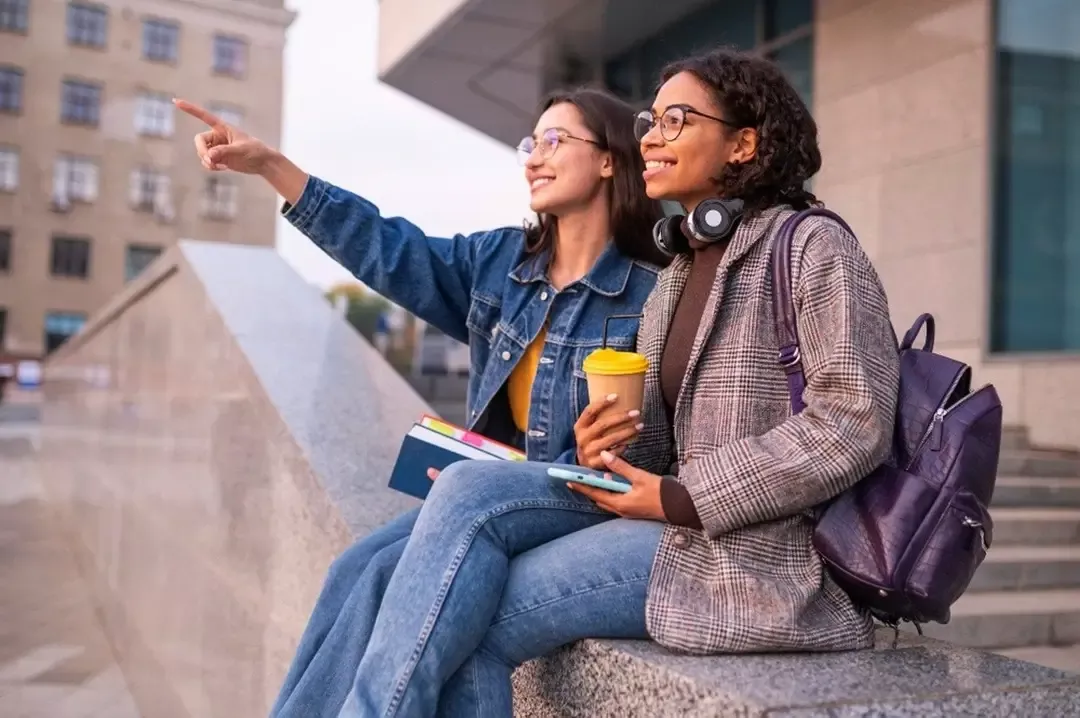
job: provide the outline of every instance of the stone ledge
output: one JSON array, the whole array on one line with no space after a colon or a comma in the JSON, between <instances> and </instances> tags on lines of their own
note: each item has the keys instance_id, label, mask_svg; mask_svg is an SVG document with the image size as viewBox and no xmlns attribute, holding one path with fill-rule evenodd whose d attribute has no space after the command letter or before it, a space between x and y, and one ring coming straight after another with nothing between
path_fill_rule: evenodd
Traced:
<instances>
[{"instance_id":1,"label":"stone ledge","mask_svg":"<svg viewBox=\"0 0 1080 718\"><path fill-rule=\"evenodd\" d=\"M979 716L1037 717L1074 715L1080 702L1080 676L997 655L954 646L939 641L902 634L898 648L891 649L892 629L879 629L876 650L845 653L718 656L704 658L672 654L655 644L638 641L585 641L522 667L515 676L515 715L524 718L611 718L648 717L716 718L721 716L807 718Z\"/></svg>"}]
</instances>

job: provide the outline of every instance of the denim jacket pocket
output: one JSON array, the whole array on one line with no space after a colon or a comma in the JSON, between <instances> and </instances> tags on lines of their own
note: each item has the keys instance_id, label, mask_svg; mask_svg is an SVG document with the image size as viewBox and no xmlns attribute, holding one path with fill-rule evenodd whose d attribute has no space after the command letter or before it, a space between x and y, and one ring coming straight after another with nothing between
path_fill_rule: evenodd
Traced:
<instances>
[{"instance_id":1,"label":"denim jacket pocket","mask_svg":"<svg viewBox=\"0 0 1080 718\"><path fill-rule=\"evenodd\" d=\"M474 290L471 296L470 307L466 322L467 326L471 333L489 343L494 340L498 331L498 326L502 313L501 301Z\"/></svg>"}]
</instances>

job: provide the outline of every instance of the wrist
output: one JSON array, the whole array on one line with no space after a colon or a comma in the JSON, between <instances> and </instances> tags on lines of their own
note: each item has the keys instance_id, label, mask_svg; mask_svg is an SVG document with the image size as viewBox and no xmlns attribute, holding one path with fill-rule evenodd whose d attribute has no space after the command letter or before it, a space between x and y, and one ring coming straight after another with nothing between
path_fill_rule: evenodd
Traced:
<instances>
[{"instance_id":1,"label":"wrist","mask_svg":"<svg viewBox=\"0 0 1080 718\"><path fill-rule=\"evenodd\" d=\"M267 148L265 157L259 164L258 174L265 180L291 205L295 205L299 200L307 183L308 175L293 163L278 150Z\"/></svg>"}]
</instances>

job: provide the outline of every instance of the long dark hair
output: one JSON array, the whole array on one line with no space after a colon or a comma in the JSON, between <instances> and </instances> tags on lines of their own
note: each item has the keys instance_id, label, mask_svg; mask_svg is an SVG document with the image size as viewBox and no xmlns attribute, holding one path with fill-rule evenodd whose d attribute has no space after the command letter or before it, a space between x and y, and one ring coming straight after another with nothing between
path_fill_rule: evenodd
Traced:
<instances>
[{"instance_id":1,"label":"long dark hair","mask_svg":"<svg viewBox=\"0 0 1080 718\"><path fill-rule=\"evenodd\" d=\"M570 91L555 92L547 97L541 105L540 114L556 104L570 103L581 112L585 125L596 138L599 148L612 154L614 172L608 187L613 237L616 246L623 255L659 266L665 266L670 259L655 246L652 234L653 226L664 215L661 205L646 195L643 177L644 163L633 130L633 108L605 90L585 87ZM537 253L554 247L556 219L546 214L539 214L537 223L526 224L526 248L531 253Z\"/></svg>"},{"instance_id":2,"label":"long dark hair","mask_svg":"<svg viewBox=\"0 0 1080 718\"><path fill-rule=\"evenodd\" d=\"M778 204L789 204L800 210L819 201L804 185L822 167L816 124L804 102L776 64L765 58L726 48L716 50L676 61L663 68L662 83L682 72L690 72L708 87L727 119L739 127L756 129L758 136L757 152L752 161L742 164L727 164L715 181L721 196L741 198L749 211L759 211Z\"/></svg>"}]
</instances>

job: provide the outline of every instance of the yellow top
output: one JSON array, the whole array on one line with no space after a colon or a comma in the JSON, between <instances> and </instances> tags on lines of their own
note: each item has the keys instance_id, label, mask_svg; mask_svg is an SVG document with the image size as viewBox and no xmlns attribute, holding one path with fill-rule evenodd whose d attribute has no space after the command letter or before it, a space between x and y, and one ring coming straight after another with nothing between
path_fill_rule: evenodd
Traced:
<instances>
[{"instance_id":1,"label":"yellow top","mask_svg":"<svg viewBox=\"0 0 1080 718\"><path fill-rule=\"evenodd\" d=\"M512 416L515 424L520 431L527 431L528 425L532 387L546 339L547 329L545 325L533 341L526 349L521 359L512 371L507 383L508 394Z\"/></svg>"},{"instance_id":2,"label":"yellow top","mask_svg":"<svg viewBox=\"0 0 1080 718\"><path fill-rule=\"evenodd\" d=\"M608 376L632 375L643 373L648 369L648 360L642 355L634 352L620 351L609 348L603 348L590 353L583 362L582 370L589 374Z\"/></svg>"}]
</instances>

